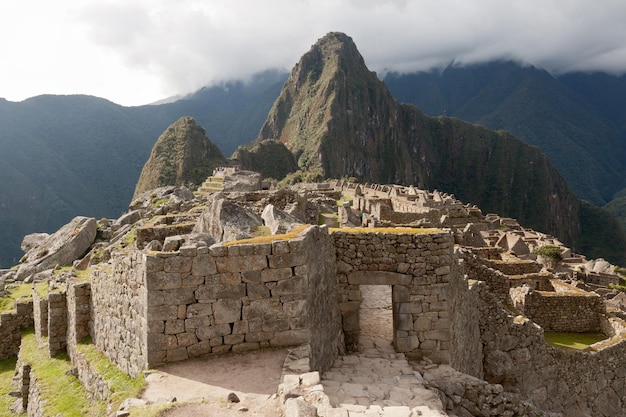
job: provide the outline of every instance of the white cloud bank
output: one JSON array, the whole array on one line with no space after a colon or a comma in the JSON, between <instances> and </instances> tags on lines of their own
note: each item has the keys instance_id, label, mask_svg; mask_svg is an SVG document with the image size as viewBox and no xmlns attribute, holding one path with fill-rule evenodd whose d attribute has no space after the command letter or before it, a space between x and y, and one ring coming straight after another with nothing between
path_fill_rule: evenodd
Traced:
<instances>
[{"instance_id":1,"label":"white cloud bank","mask_svg":"<svg viewBox=\"0 0 626 417\"><path fill-rule=\"evenodd\" d=\"M2 57L0 64L0 97L16 100L39 94L94 94L125 105L143 104L171 95L185 93L215 82L243 78L267 68L291 68L316 40L331 31L341 31L352 37L369 67L380 73L386 70L405 71L425 70L446 65L453 60L460 64L499 59L513 59L545 68L554 73L573 71L601 70L620 74L626 72L626 4L623 0L577 0L559 1L533 0L142 0L56 0L33 0L26 2L3 2L0 6L0 29Z\"/></svg>"}]
</instances>

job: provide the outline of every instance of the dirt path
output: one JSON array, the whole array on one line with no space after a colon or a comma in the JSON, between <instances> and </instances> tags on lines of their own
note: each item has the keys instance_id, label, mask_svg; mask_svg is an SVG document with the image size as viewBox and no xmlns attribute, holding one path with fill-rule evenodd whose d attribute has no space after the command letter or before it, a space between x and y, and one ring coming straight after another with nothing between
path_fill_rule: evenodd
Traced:
<instances>
[{"instance_id":1,"label":"dirt path","mask_svg":"<svg viewBox=\"0 0 626 417\"><path fill-rule=\"evenodd\" d=\"M203 401L181 406L167 412L163 416L173 417L184 416L193 417L197 416L218 415L226 417L237 416L249 416L272 417L281 415L280 404L272 395L276 393L280 381L283 364L288 350L264 350L240 354L233 354L216 357L210 357L166 365L147 377L147 387L140 398L152 402L163 402L173 397L179 402L199 400ZM234 393L240 398L240 403L232 403L227 400L229 393Z\"/></svg>"}]
</instances>

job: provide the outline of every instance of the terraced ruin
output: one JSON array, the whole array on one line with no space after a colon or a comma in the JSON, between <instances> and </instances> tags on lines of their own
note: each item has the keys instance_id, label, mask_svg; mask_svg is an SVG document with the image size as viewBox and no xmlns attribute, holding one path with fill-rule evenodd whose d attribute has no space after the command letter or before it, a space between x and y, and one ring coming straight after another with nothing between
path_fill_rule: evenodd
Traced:
<instances>
[{"instance_id":1,"label":"terraced ruin","mask_svg":"<svg viewBox=\"0 0 626 417\"><path fill-rule=\"evenodd\" d=\"M230 355L288 349L274 397L284 415L355 416L613 416L625 413L626 348L619 292L608 287L622 282L616 268L602 260L587 260L548 235L521 227L515 220L487 214L444 193L394 185L358 184L345 180L268 189L257 174L230 168L217 171L196 194L183 187L163 187L137 196L126 214L115 220L78 218L52 236L26 236L23 263L0 274L7 294L28 285L31 295L15 300L14 309L2 313L0 323L0 357L17 358L13 409L35 415L82 415L58 410L46 381L33 362L33 350L68 366L68 378L80 383L83 395L93 401L91 415L129 415L146 406L141 400L121 402L140 394L114 386L104 364L137 385L163 367L187 361L211 362ZM599 341L579 350L556 348L545 339L545 333L596 335ZM536 254L548 246L558 248L559 262Z\"/></svg>"}]
</instances>

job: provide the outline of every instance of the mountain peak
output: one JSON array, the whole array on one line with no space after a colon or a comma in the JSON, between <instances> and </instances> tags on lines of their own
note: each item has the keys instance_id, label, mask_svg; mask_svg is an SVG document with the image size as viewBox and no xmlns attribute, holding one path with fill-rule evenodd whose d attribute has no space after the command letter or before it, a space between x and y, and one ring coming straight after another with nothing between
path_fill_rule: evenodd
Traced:
<instances>
[{"instance_id":1,"label":"mountain peak","mask_svg":"<svg viewBox=\"0 0 626 417\"><path fill-rule=\"evenodd\" d=\"M143 168L135 190L135 196L152 189L163 186L172 185L179 186L183 185L195 188L203 182L212 172L215 167L229 164L217 146L212 143L206 135L204 128L196 124L193 118L184 116L169 126L160 136L156 142L146 163Z\"/></svg>"}]
</instances>

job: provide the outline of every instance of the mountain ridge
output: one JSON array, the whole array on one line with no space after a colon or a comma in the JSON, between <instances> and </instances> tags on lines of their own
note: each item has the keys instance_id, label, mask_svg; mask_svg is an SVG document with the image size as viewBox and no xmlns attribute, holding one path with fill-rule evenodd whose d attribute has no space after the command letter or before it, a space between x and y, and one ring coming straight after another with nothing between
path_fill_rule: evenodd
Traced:
<instances>
[{"instance_id":1,"label":"mountain ridge","mask_svg":"<svg viewBox=\"0 0 626 417\"><path fill-rule=\"evenodd\" d=\"M575 244L593 252L594 248L586 246L581 239L580 203L545 155L537 147L529 146L506 132L496 132L449 117L428 117L413 105L401 104L393 98L383 82L368 70L351 38L344 34L334 32L323 37L305 54L292 71L256 140L278 139L293 153L301 170L318 173L323 177L353 176L364 182L412 184L425 189L438 189L455 194L461 200L474 203L486 210L513 217L532 228L553 234L569 244ZM623 260L626 245L622 244L619 257Z\"/></svg>"}]
</instances>

